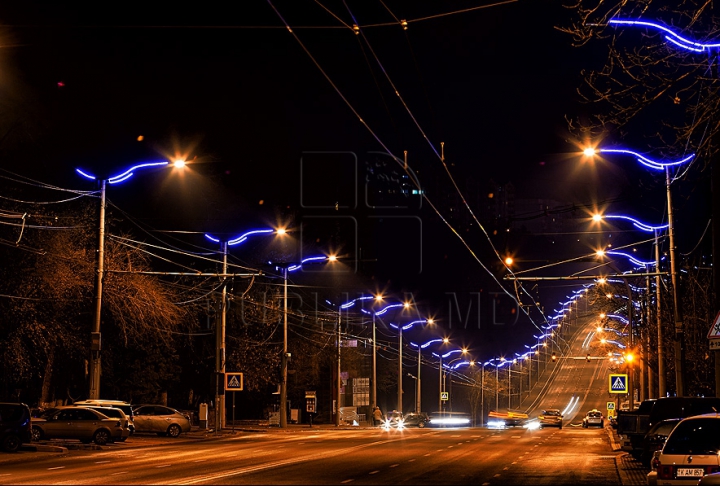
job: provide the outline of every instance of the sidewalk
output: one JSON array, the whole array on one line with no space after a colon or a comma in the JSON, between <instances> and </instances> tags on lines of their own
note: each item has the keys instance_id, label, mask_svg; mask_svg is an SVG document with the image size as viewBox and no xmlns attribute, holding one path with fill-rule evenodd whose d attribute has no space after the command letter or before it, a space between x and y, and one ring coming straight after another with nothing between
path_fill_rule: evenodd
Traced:
<instances>
[{"instance_id":1,"label":"sidewalk","mask_svg":"<svg viewBox=\"0 0 720 486\"><path fill-rule=\"evenodd\" d=\"M638 486L647 484L647 475L649 471L637 460L629 453L621 451L621 442L616 430L610 427L606 427L609 436L612 449L615 452L622 452L615 457L616 467L623 486Z\"/></svg>"}]
</instances>

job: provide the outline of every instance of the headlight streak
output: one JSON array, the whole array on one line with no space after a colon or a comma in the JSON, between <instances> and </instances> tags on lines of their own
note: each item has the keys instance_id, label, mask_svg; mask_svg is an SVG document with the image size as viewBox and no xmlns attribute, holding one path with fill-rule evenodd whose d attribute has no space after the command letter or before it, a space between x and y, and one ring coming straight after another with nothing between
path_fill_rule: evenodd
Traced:
<instances>
[{"instance_id":1,"label":"headlight streak","mask_svg":"<svg viewBox=\"0 0 720 486\"><path fill-rule=\"evenodd\" d=\"M563 416L569 413L578 405L580 396L573 396L570 400L570 401L566 407L562 412Z\"/></svg>"}]
</instances>

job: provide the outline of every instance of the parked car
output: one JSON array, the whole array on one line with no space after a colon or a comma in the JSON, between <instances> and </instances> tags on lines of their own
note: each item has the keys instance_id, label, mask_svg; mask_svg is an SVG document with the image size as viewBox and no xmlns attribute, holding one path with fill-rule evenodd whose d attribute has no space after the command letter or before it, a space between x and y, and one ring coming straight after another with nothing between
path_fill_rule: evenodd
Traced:
<instances>
[{"instance_id":1,"label":"parked car","mask_svg":"<svg viewBox=\"0 0 720 486\"><path fill-rule=\"evenodd\" d=\"M127 402L121 400L103 399L91 399L74 402L74 405L82 405L113 407L121 409L128 418L129 423L128 425L131 436L135 431L133 405Z\"/></svg>"},{"instance_id":2,"label":"parked car","mask_svg":"<svg viewBox=\"0 0 720 486\"><path fill-rule=\"evenodd\" d=\"M657 470L657 484L664 485L696 485L703 476L720 471L720 414L714 413L689 417L680 421L668 436L662 449L655 459Z\"/></svg>"},{"instance_id":3,"label":"parked car","mask_svg":"<svg viewBox=\"0 0 720 486\"><path fill-rule=\"evenodd\" d=\"M639 459L645 467L651 467L651 462L655 451L659 451L663 446L669 434L681 420L680 418L673 418L663 420L653 425L644 438L643 449Z\"/></svg>"},{"instance_id":4,"label":"parked car","mask_svg":"<svg viewBox=\"0 0 720 486\"><path fill-rule=\"evenodd\" d=\"M403 417L403 422L405 427L412 426L416 426L422 428L426 426L430 420L428 414L423 412L418 413L409 413Z\"/></svg>"},{"instance_id":5,"label":"parked car","mask_svg":"<svg viewBox=\"0 0 720 486\"><path fill-rule=\"evenodd\" d=\"M47 439L76 439L86 443L93 441L100 446L120 439L123 435L123 422L115 418L110 418L102 413L89 408L72 405L62 407L45 418L32 418L32 440L37 441Z\"/></svg>"},{"instance_id":6,"label":"parked car","mask_svg":"<svg viewBox=\"0 0 720 486\"><path fill-rule=\"evenodd\" d=\"M153 432L159 435L166 435L172 437L178 437L181 433L185 433L191 431L191 418L188 416L172 408L160 405L141 405L134 409L135 432Z\"/></svg>"},{"instance_id":7,"label":"parked car","mask_svg":"<svg viewBox=\"0 0 720 486\"><path fill-rule=\"evenodd\" d=\"M538 417L538 420L541 428L544 428L546 426L556 426L562 429L563 423L563 415L559 409L544 409Z\"/></svg>"},{"instance_id":8,"label":"parked car","mask_svg":"<svg viewBox=\"0 0 720 486\"><path fill-rule=\"evenodd\" d=\"M120 441L124 441L131 435L129 418L127 416L120 408L111 407L91 406L87 405L81 407L93 409L105 415L110 418L115 418L121 421L123 425L123 432L122 436L116 440Z\"/></svg>"},{"instance_id":9,"label":"parked car","mask_svg":"<svg viewBox=\"0 0 720 486\"><path fill-rule=\"evenodd\" d=\"M29 407L25 404L21 403L0 403L0 450L7 452L17 452L22 444L31 442L31 419Z\"/></svg>"},{"instance_id":10,"label":"parked car","mask_svg":"<svg viewBox=\"0 0 720 486\"><path fill-rule=\"evenodd\" d=\"M617 432L621 437L621 450L630 452L637 460L642 452L644 437L652 426L662 420L670 418L684 418L714 412L720 410L720 398L716 397L664 397L657 399L649 399L641 402L637 410L633 411L617 411L617 421L618 425Z\"/></svg>"},{"instance_id":11,"label":"parked car","mask_svg":"<svg viewBox=\"0 0 720 486\"><path fill-rule=\"evenodd\" d=\"M587 412L586 416L582 419L582 427L587 428L591 426L597 426L601 428L604 427L604 417L602 413L596 409L594 409Z\"/></svg>"}]
</instances>

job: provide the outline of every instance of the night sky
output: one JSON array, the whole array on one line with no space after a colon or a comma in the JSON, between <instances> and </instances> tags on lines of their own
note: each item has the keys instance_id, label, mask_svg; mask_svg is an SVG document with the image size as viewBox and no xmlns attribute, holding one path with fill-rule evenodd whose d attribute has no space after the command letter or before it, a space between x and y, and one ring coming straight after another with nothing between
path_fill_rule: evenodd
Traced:
<instances>
[{"instance_id":1,"label":"night sky","mask_svg":"<svg viewBox=\"0 0 720 486\"><path fill-rule=\"evenodd\" d=\"M6 3L0 7L0 114L3 169L59 186L91 189L73 173L77 166L98 174L113 174L134 163L183 154L193 161L192 176L173 186L157 174L147 174L108 195L115 205L159 231L188 231L188 244L207 244L198 236L204 232L232 235L262 224L273 224L291 212L300 213L307 237L321 248L327 240L354 259L347 284L356 288L366 282L394 293L413 292L480 354L512 352L536 331L530 324L498 325L486 320L494 308L513 316L509 304L488 296L501 290L441 218L467 209L448 205L444 196L456 191L438 156L443 141L445 162L456 181L513 183L520 198L546 198L579 208L600 201L637 202L637 173L609 165L606 172L577 168L577 150L564 118L580 116L592 108L580 103L575 90L581 83L580 69L603 65L600 53L571 47L571 39L553 27L569 23L569 14L557 0L526 0L473 9L490 1L419 2L408 0L363 1L247 0L226 5L132 4L77 6L38 2ZM435 189L428 197L438 210L413 198L368 202L364 195L369 167L383 167L381 175L399 172L385 151L402 160L405 153L421 184ZM576 235L543 236L523 243L525 265L572 257L584 250L566 245L580 241ZM502 279L503 271L482 232L475 230L460 233L490 272ZM451 320L449 295L459 295L463 314L478 291L482 293L482 326ZM654 218L662 217L662 187L646 181L647 194L640 205ZM552 285L539 293L547 312L576 285ZM494 236L501 250L515 251L521 242ZM360 24L362 36L342 25ZM297 39L285 28L281 17L290 24ZM407 31L397 23L407 18Z\"/></svg>"}]
</instances>

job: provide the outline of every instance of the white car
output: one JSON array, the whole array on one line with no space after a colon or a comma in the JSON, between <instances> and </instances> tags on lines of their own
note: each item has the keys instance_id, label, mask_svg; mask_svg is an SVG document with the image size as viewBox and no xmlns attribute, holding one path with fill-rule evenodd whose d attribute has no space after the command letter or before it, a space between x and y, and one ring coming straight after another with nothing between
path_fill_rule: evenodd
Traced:
<instances>
[{"instance_id":1,"label":"white car","mask_svg":"<svg viewBox=\"0 0 720 486\"><path fill-rule=\"evenodd\" d=\"M191 431L191 422L190 417L172 408L160 405L141 405L134 409L134 423L136 432L153 432L160 436L178 437L181 433L185 433Z\"/></svg>"},{"instance_id":2,"label":"white car","mask_svg":"<svg viewBox=\"0 0 720 486\"><path fill-rule=\"evenodd\" d=\"M700 479L707 475L720 471L720 414L713 413L695 416L686 418L679 422L668 437L662 449L653 459L653 467L656 471L656 478L648 478L648 484L655 480L657 485L696 485Z\"/></svg>"}]
</instances>

